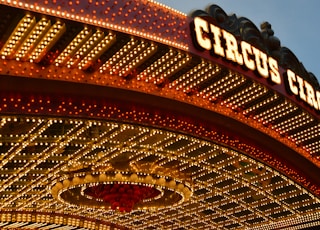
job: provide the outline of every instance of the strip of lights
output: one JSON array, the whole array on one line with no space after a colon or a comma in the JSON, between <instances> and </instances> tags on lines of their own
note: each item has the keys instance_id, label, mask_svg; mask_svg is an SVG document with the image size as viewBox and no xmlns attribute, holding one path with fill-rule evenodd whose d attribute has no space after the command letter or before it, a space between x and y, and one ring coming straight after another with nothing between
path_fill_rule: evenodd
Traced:
<instances>
[{"instance_id":1,"label":"strip of lights","mask_svg":"<svg viewBox=\"0 0 320 230\"><path fill-rule=\"evenodd\" d=\"M94 62L100 57L102 53L103 53L111 47L116 41L116 36L114 33L110 32L96 45L96 46L92 48L90 52L79 62L78 67L80 69L85 70Z\"/></svg>"},{"instance_id":2,"label":"strip of lights","mask_svg":"<svg viewBox=\"0 0 320 230\"><path fill-rule=\"evenodd\" d=\"M12 33L11 35L1 50L0 53L3 59L6 58L13 58L14 55L19 48L30 32L34 27L36 25L36 21L35 17L31 16L30 14L26 14L20 21L18 25Z\"/></svg>"},{"instance_id":3,"label":"strip of lights","mask_svg":"<svg viewBox=\"0 0 320 230\"><path fill-rule=\"evenodd\" d=\"M122 67L121 60L125 60L125 57L133 50L139 45L139 40L132 38L130 38L132 39L117 52L105 63L99 68L100 73L107 73L111 74L111 75L119 72Z\"/></svg>"},{"instance_id":4,"label":"strip of lights","mask_svg":"<svg viewBox=\"0 0 320 230\"><path fill-rule=\"evenodd\" d=\"M133 71L138 66L151 56L156 53L157 49L157 45L156 45L152 43L149 45L148 45L144 43L142 44L141 44L132 51L133 55L130 55L130 57L127 57L125 61L122 63L121 63L123 67L119 72L119 76L126 76Z\"/></svg>"},{"instance_id":5,"label":"strip of lights","mask_svg":"<svg viewBox=\"0 0 320 230\"><path fill-rule=\"evenodd\" d=\"M238 87L246 82L245 78L237 74L231 73L230 71L230 73L226 75L226 76L210 85L199 92L198 95L199 96L205 99L207 98L210 101L214 101L222 96L228 92Z\"/></svg>"},{"instance_id":6,"label":"strip of lights","mask_svg":"<svg viewBox=\"0 0 320 230\"><path fill-rule=\"evenodd\" d=\"M55 61L54 63L58 66L60 66L66 64L69 60L82 46L91 36L92 32L93 31L86 27L73 39L73 40L64 50L58 57Z\"/></svg>"},{"instance_id":7,"label":"strip of lights","mask_svg":"<svg viewBox=\"0 0 320 230\"><path fill-rule=\"evenodd\" d=\"M30 56L30 62L36 62L36 63L40 62L42 58L43 58L47 51L51 49L52 47L56 42L63 34L66 30L66 25L60 21L57 21L50 29L45 35L42 39L37 45L33 51Z\"/></svg>"},{"instance_id":8,"label":"strip of lights","mask_svg":"<svg viewBox=\"0 0 320 230\"><path fill-rule=\"evenodd\" d=\"M76 52L71 56L66 64L66 65L68 68L72 68L76 67L81 60L89 54L91 50L92 50L103 40L104 36L104 32L97 30L96 32L92 34Z\"/></svg>"}]
</instances>

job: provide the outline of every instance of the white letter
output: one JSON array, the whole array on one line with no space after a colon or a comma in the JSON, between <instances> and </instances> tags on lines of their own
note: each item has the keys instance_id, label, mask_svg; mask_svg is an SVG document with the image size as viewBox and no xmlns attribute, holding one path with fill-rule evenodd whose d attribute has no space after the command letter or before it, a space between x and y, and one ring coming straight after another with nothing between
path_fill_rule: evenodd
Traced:
<instances>
[{"instance_id":1,"label":"white letter","mask_svg":"<svg viewBox=\"0 0 320 230\"><path fill-rule=\"evenodd\" d=\"M320 110L320 91L316 91L317 105L318 105L317 108L316 107L315 105L316 110L317 109Z\"/></svg>"},{"instance_id":2,"label":"white letter","mask_svg":"<svg viewBox=\"0 0 320 230\"><path fill-rule=\"evenodd\" d=\"M249 55L253 55L251 45L248 43L244 41L241 42L241 46L243 57L244 63L247 68L253 71L255 70L255 65L254 60L250 59Z\"/></svg>"},{"instance_id":3,"label":"white letter","mask_svg":"<svg viewBox=\"0 0 320 230\"><path fill-rule=\"evenodd\" d=\"M212 33L213 33L214 37L214 43L213 47L214 49L214 53L222 57L224 57L225 56L223 47L221 45L221 29L218 27L212 24L210 24L210 28Z\"/></svg>"},{"instance_id":4,"label":"white letter","mask_svg":"<svg viewBox=\"0 0 320 230\"><path fill-rule=\"evenodd\" d=\"M226 42L226 57L227 59L237 63L241 65L243 65L243 60L242 56L238 51L238 46L236 38L230 33L224 30L222 30L224 38L225 38Z\"/></svg>"},{"instance_id":5,"label":"white letter","mask_svg":"<svg viewBox=\"0 0 320 230\"><path fill-rule=\"evenodd\" d=\"M297 81L299 85L299 89L300 97L302 100L306 102L307 100L306 101L306 96L304 90L304 81L301 77L297 75L296 78L297 76Z\"/></svg>"},{"instance_id":6,"label":"white letter","mask_svg":"<svg viewBox=\"0 0 320 230\"><path fill-rule=\"evenodd\" d=\"M298 88L294 85L294 81L295 83L296 81L295 73L289 69L288 68L287 73L288 81L290 90L294 95L298 95Z\"/></svg>"},{"instance_id":7,"label":"white letter","mask_svg":"<svg viewBox=\"0 0 320 230\"><path fill-rule=\"evenodd\" d=\"M268 70L267 59L267 55L254 47L252 47L253 52L255 56L256 66L259 73L262 77L267 78L268 78L269 75ZM261 61L262 59L262 63Z\"/></svg>"},{"instance_id":8,"label":"white letter","mask_svg":"<svg viewBox=\"0 0 320 230\"><path fill-rule=\"evenodd\" d=\"M270 70L271 81L276 84L281 84L281 79L280 74L278 68L278 63L274 58L270 57L268 59Z\"/></svg>"},{"instance_id":9,"label":"white letter","mask_svg":"<svg viewBox=\"0 0 320 230\"><path fill-rule=\"evenodd\" d=\"M304 81L305 86L307 95L307 102L308 104L316 109L318 109L318 107L317 103L315 99L315 92L313 88L309 83L310 82Z\"/></svg>"},{"instance_id":10,"label":"white letter","mask_svg":"<svg viewBox=\"0 0 320 230\"><path fill-rule=\"evenodd\" d=\"M195 28L196 38L198 45L204 49L209 50L213 47L211 47L211 42L209 37L207 37L203 36L203 32L209 33L208 22L198 17L196 17L194 18L194 22Z\"/></svg>"}]
</instances>

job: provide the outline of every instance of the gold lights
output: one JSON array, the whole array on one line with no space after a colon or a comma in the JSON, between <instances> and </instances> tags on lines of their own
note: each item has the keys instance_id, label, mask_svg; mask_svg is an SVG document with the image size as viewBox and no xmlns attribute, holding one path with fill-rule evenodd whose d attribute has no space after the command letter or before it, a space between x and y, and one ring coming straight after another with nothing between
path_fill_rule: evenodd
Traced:
<instances>
[{"instance_id":1,"label":"gold lights","mask_svg":"<svg viewBox=\"0 0 320 230\"><path fill-rule=\"evenodd\" d=\"M200 224L206 227L230 225L236 221L240 225L236 228L247 227L261 229L267 229L277 223L281 225L280 217L285 216L287 221L292 221L303 216L309 216L313 221L320 208L320 200L301 186L273 169L236 151L214 143L178 133L154 128L116 122L75 119L63 119L27 117L3 117L1 121L1 130L3 134L10 126L13 133L20 130L20 134L13 135L6 133L1 136L2 148L9 148L7 152L1 152L2 161L1 180L1 209L16 211L21 210L32 210L44 212L53 212L64 209L64 213L78 216L91 214L103 220L106 212L115 224L143 228L153 223L153 218L157 218L158 226L163 226L165 221L153 215L159 209L166 217L166 222L184 218L187 213L204 216L200 219L194 219L190 222L176 222L173 227L189 227ZM92 204L78 201L75 197L82 196L81 188L101 184L124 183L152 186L159 190L164 198L171 193L169 200L157 203L151 200L145 203L138 209L126 214L119 214L97 201ZM131 162L126 167L117 162ZM222 221L218 221L220 216L228 216ZM137 218L145 220L137 225ZM309 215L311 210L315 216ZM240 214L247 209L246 214ZM166 205L171 202L175 205ZM0 218L5 219L2 213Z\"/></svg>"},{"instance_id":2,"label":"gold lights","mask_svg":"<svg viewBox=\"0 0 320 230\"><path fill-rule=\"evenodd\" d=\"M110 223L102 221L98 223L93 219L82 217L81 218L74 215L60 215L52 216L52 213L48 212L16 212L16 213L8 211L1 212L0 227L7 229L21 229L19 228L28 229L50 229L54 228L59 229L73 229L77 227L81 229L95 229L96 227L102 230L111 230ZM115 226L111 229L117 230L122 229Z\"/></svg>"},{"instance_id":3,"label":"gold lights","mask_svg":"<svg viewBox=\"0 0 320 230\"><path fill-rule=\"evenodd\" d=\"M35 17L30 13L26 13L11 32L1 51L3 62L0 69L8 75L35 77L51 79L84 82L101 85L108 85L149 92L153 90L161 96L170 97L185 101L191 100L196 106L204 106L208 109L221 113L220 107L210 106L211 103L218 103L225 108L240 112L253 122L257 122L270 128L267 133L273 132L288 136L288 141L300 146L306 144L302 151L309 151L310 155L316 155L314 161L319 159L319 145L306 141L319 138L319 132L312 131L312 135L307 134L308 126L317 121L288 100L257 83L251 82L241 75L204 60L199 60L179 50L169 48L164 52L159 44L132 36L127 36L128 42L118 46L122 38L118 36L116 32L90 26L81 26L79 31L68 44L61 45L63 49L51 50L67 33L67 24L63 20L49 18L45 16ZM56 66L51 65L45 67L31 64L32 62L39 63L44 60L48 64L53 62ZM32 112L31 103L21 107L26 112ZM46 107L42 106L34 111L39 114L44 111ZM8 104L4 103L1 111L7 110ZM69 111L69 115L79 114L79 111ZM164 90L157 91L158 86L165 86ZM189 99L189 95L196 95L197 100L193 97ZM238 118L242 122L249 122L243 119ZM125 79L117 79L117 75ZM132 85L127 81L133 80ZM19 107L17 102L14 107Z\"/></svg>"},{"instance_id":4,"label":"gold lights","mask_svg":"<svg viewBox=\"0 0 320 230\"><path fill-rule=\"evenodd\" d=\"M34 43L39 43L39 42L47 31L48 31L51 25L50 21L45 18L42 18L35 26L30 32L28 36L20 47L16 52L18 53L15 55L18 60L22 60L26 58L27 54L31 52L34 47L31 45Z\"/></svg>"},{"instance_id":5,"label":"gold lights","mask_svg":"<svg viewBox=\"0 0 320 230\"><path fill-rule=\"evenodd\" d=\"M167 52L160 58L155 62L148 67L137 76L138 81L139 80L143 80L147 82L150 82L154 84L160 84L171 76L179 70L181 69L188 64L189 60L190 62L192 57L187 54L177 51L171 49Z\"/></svg>"},{"instance_id":6,"label":"gold lights","mask_svg":"<svg viewBox=\"0 0 320 230\"><path fill-rule=\"evenodd\" d=\"M63 22L59 21L58 21L53 25L51 26L50 30L46 33L42 39L38 44L33 51L30 56L30 61L33 62L39 62L50 48L52 48L52 47L55 43L62 35L66 30L65 24Z\"/></svg>"},{"instance_id":7,"label":"gold lights","mask_svg":"<svg viewBox=\"0 0 320 230\"><path fill-rule=\"evenodd\" d=\"M61 17L68 20L75 20L83 23L131 34L162 43L184 50L188 50L188 47L184 40L186 36L186 24L185 20L187 16L180 12L155 1L137 2L134 4L142 4L145 8L148 14L142 15L140 10L136 11L129 10L125 12L128 2L117 2L117 5L112 2L101 4L89 0L86 6L88 10L92 7L90 11L90 16L84 12L77 0L73 5L71 1L65 4L69 10L61 10L61 6L55 1L51 2L47 1L40 2L36 4L31 4L27 2L7 0L2 0L0 4L21 8L27 11L36 11L43 14L49 14L57 17ZM118 13L114 13L109 9L121 5L123 6L116 9L120 10ZM162 23L158 23L157 20L153 20L153 14L163 19ZM144 24L148 25L148 29L147 31L136 28ZM125 19L117 23L115 21L116 16L125 17ZM179 30L175 29L171 30L166 26L174 26L172 25L178 26ZM134 19L128 20L127 18L129 14ZM162 33L162 36L158 36ZM167 35L164 38L163 35Z\"/></svg>"},{"instance_id":8,"label":"gold lights","mask_svg":"<svg viewBox=\"0 0 320 230\"><path fill-rule=\"evenodd\" d=\"M102 53L106 51L116 40L116 35L110 32L109 34L105 36L101 39L99 39L99 41L96 45L97 40L96 42L97 38L93 38L93 41L95 41L88 44L89 48L88 56L87 54L80 62L79 61L78 68L83 70L87 69L90 65L98 59Z\"/></svg>"},{"instance_id":9,"label":"gold lights","mask_svg":"<svg viewBox=\"0 0 320 230\"><path fill-rule=\"evenodd\" d=\"M256 119L260 119L264 121L265 123L269 123L275 120L285 116L298 110L298 108L287 101L285 99L285 101L278 104L256 115L255 116Z\"/></svg>"},{"instance_id":10,"label":"gold lights","mask_svg":"<svg viewBox=\"0 0 320 230\"><path fill-rule=\"evenodd\" d=\"M110 209L98 202L91 206L87 202L82 203L75 199L76 194L81 195L81 187L95 185L101 183L130 183L154 186L165 195L167 190L175 193L176 198L171 198L174 205L161 205L169 202L151 203L145 207L141 206L142 213L136 216L135 212L121 215L113 212L113 222L123 226L131 226L136 218L146 220L137 226L142 228L147 226L155 216L151 215L159 208L167 220L183 218L186 213L193 213L193 215L204 215L203 219L197 219L190 222L178 222L175 227L182 226L187 227L202 223L206 226L218 226L233 224L233 215L237 216L237 221L241 227L249 226L254 227L270 225L269 218L278 223L277 214L286 216L287 220L292 220L307 211L309 206L320 203L319 199L299 185L265 165L235 151L204 140L172 132L129 124L93 120L89 121L70 119L56 119L29 117L9 117L1 119L2 133L8 126L25 130L17 136L1 135L3 146L13 142L10 152L1 154L2 159L9 159L2 162L1 181L1 208L15 210L30 209L43 212L64 209L66 213L81 215L86 207L90 209L92 214L98 217ZM130 166L120 170L117 162L130 160ZM212 223L211 220L227 215L229 219ZM24 165L9 169L11 163ZM250 210L244 215L239 215L244 210ZM123 215L127 216L125 222L121 219ZM165 223L159 219L159 226ZM174 215L168 214L175 211ZM252 219L253 225L249 224Z\"/></svg>"},{"instance_id":11,"label":"gold lights","mask_svg":"<svg viewBox=\"0 0 320 230\"><path fill-rule=\"evenodd\" d=\"M153 210L161 208L166 208L166 206L178 206L190 199L192 195L192 190L189 183L185 183L179 178L172 178L165 176L151 174L152 170L147 173L131 173L127 171L120 172L108 170L106 173L101 171L84 173L76 173L71 177L66 175L59 180L52 186L51 191L53 197L63 203L72 205L76 207L79 206L86 206L89 208L110 209L109 204L99 199L95 199L85 194L84 191L86 188L95 187L101 185L112 185L116 184L125 185L133 185L153 188L160 192L157 197L139 202L134 208L134 210ZM161 173L159 166L156 173ZM81 196L81 199L75 199L76 196ZM71 196L67 193L74 193ZM79 188L81 188L81 192L79 192Z\"/></svg>"},{"instance_id":12,"label":"gold lights","mask_svg":"<svg viewBox=\"0 0 320 230\"><path fill-rule=\"evenodd\" d=\"M77 51L74 53L70 53L68 54L72 57L67 61L66 65L71 68L76 66L85 56L87 56L92 49L97 46L104 37L104 33L102 31L98 30L88 38L85 37L87 36L82 36L87 33L87 30L83 33L84 34L80 33L78 38L77 36L74 45L75 47L79 46L78 47ZM81 44L82 40L86 40L83 44ZM71 51L71 46L70 49Z\"/></svg>"},{"instance_id":13,"label":"gold lights","mask_svg":"<svg viewBox=\"0 0 320 230\"><path fill-rule=\"evenodd\" d=\"M306 113L302 112L302 113L296 116L279 123L279 124L274 125L274 128L277 129L280 127L281 127L281 133L285 133L291 130L296 129L307 124L312 122L314 119Z\"/></svg>"},{"instance_id":14,"label":"gold lights","mask_svg":"<svg viewBox=\"0 0 320 230\"><path fill-rule=\"evenodd\" d=\"M19 61L20 60L24 61L28 60L31 62L39 62L44 55L53 45L62 34L65 30L64 24L58 21L53 25L51 25L51 21L45 17L43 17L36 23L36 18L31 16L30 14L26 14L26 15L19 23L19 24L11 34L9 38L4 46L1 50L1 54L3 58L14 58Z\"/></svg>"},{"instance_id":15,"label":"gold lights","mask_svg":"<svg viewBox=\"0 0 320 230\"><path fill-rule=\"evenodd\" d=\"M248 103L249 103L262 96L268 92L268 90L260 85L253 83L252 85L241 91L233 95L224 101L223 103L229 104L230 103L234 105L234 106L241 107Z\"/></svg>"},{"instance_id":16,"label":"gold lights","mask_svg":"<svg viewBox=\"0 0 320 230\"><path fill-rule=\"evenodd\" d=\"M133 38L126 44L105 63L99 69L101 73L107 73L113 75L117 75L122 77L126 77L129 74L134 72L134 69L146 60L156 52L157 46L144 41L139 41Z\"/></svg>"},{"instance_id":17,"label":"gold lights","mask_svg":"<svg viewBox=\"0 0 320 230\"><path fill-rule=\"evenodd\" d=\"M2 93L0 100L0 196L0 226L15 228L24 227L34 228L71 226L87 229L118 229L117 225L135 229L210 229L214 228L243 229L271 229L302 226L308 227L317 224L320 217L319 189L298 173L267 153L204 126L160 114L137 110L123 111L116 105L110 105L103 101L74 101L40 96L28 98ZM85 11L79 1L66 1L68 9L62 11L57 1L40 1L32 5L23 1L2 0L1 3L26 10L17 12L22 15L6 32L8 36L1 49L0 74L7 76L74 82L140 92L178 101L216 113L252 127L302 155L315 164L320 165L320 136L319 121L288 98L232 70L187 53L188 47L183 41L187 31L177 31L176 28L184 28L186 16L154 1L123 1L136 6L137 15L129 17L117 24L115 19L121 15L131 15L128 7L121 7L122 1L113 1L112 7L120 7L115 15L109 14L111 8L108 1L85 1ZM92 205L78 201L78 197L85 197L83 187L114 183L142 185L152 187L160 191L163 201L159 198L149 201L128 213L120 213L97 201ZM159 20L152 19L156 14ZM76 30L70 29L75 24ZM91 14L85 15L87 9Z\"/></svg>"},{"instance_id":18,"label":"gold lights","mask_svg":"<svg viewBox=\"0 0 320 230\"><path fill-rule=\"evenodd\" d=\"M20 21L8 40L1 50L1 56L4 58L11 58L19 48L21 44L21 43L28 35L36 23L35 17L31 16L30 14L26 14Z\"/></svg>"},{"instance_id":19,"label":"gold lights","mask_svg":"<svg viewBox=\"0 0 320 230\"><path fill-rule=\"evenodd\" d=\"M214 101L221 97L225 94L238 87L244 84L245 83L245 79L239 75L231 73L230 73L223 77L224 78L217 79L217 81L202 90L198 93L198 96L204 98L208 99L210 101Z\"/></svg>"},{"instance_id":20,"label":"gold lights","mask_svg":"<svg viewBox=\"0 0 320 230\"><path fill-rule=\"evenodd\" d=\"M203 61L203 62L199 64L195 67L179 78L171 83L169 86L171 88L175 87L178 90L183 89L184 92L188 92L195 88L202 83L207 80L213 77L219 70L218 66L213 65Z\"/></svg>"},{"instance_id":21,"label":"gold lights","mask_svg":"<svg viewBox=\"0 0 320 230\"><path fill-rule=\"evenodd\" d=\"M92 32L89 28L85 27L73 40L68 46L59 56L55 61L55 64L58 65L62 65L68 62L70 59L81 47L90 37L92 33ZM69 67L71 67L70 64Z\"/></svg>"}]
</instances>

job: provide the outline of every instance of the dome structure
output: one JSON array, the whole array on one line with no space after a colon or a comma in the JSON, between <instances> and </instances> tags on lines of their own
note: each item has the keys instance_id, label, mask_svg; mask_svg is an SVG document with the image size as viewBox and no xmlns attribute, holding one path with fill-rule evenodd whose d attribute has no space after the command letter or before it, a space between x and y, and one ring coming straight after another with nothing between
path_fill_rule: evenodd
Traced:
<instances>
[{"instance_id":1,"label":"dome structure","mask_svg":"<svg viewBox=\"0 0 320 230\"><path fill-rule=\"evenodd\" d=\"M219 6L211 5L206 11L198 10L189 16L151 0L110 0L106 1L52 0L2 0L0 7L0 184L0 227L6 229L235 229L300 229L319 226L320 212L320 93L319 84L314 75L308 73L289 49L282 46L268 22L259 29L248 19L226 14Z\"/></svg>"}]
</instances>

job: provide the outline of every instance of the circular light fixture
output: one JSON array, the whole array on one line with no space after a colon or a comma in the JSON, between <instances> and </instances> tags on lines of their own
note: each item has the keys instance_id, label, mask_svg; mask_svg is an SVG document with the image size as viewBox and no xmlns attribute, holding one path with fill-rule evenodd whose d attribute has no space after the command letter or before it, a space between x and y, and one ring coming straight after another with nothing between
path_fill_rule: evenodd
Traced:
<instances>
[{"instance_id":1,"label":"circular light fixture","mask_svg":"<svg viewBox=\"0 0 320 230\"><path fill-rule=\"evenodd\" d=\"M129 212L133 210L153 210L170 206L176 206L190 199L192 195L192 187L190 181L184 178L171 175L162 175L169 170L157 167L157 173L152 173L150 167L150 173L146 173L144 169L139 172L134 172L130 170L122 171L114 171L109 168L107 171L94 171L90 170L86 172L70 172L53 183L51 188L52 196L64 203L69 205L82 206L93 208L110 209L122 212Z\"/></svg>"}]
</instances>

